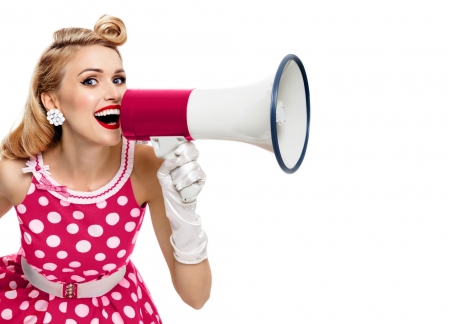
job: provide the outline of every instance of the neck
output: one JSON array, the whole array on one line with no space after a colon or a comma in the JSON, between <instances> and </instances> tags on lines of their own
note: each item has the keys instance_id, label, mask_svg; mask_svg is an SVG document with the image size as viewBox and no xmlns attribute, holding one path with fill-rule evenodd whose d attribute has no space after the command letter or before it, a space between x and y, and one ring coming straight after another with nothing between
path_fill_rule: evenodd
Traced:
<instances>
[{"instance_id":1,"label":"neck","mask_svg":"<svg viewBox=\"0 0 450 324\"><path fill-rule=\"evenodd\" d=\"M120 166L121 160L122 139L116 146L103 146L96 143L90 143L83 141L77 141L73 139L65 139L64 135L57 146L45 152L44 163L49 165L52 176L57 182L73 190L82 191L94 191L100 188L109 182L117 172Z\"/></svg>"}]
</instances>

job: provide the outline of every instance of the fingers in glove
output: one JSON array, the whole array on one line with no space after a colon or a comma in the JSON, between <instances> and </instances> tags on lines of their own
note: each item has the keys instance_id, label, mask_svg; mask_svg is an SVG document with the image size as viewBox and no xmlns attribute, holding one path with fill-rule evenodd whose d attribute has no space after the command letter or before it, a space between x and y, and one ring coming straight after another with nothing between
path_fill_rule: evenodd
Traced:
<instances>
[{"instance_id":1,"label":"fingers in glove","mask_svg":"<svg viewBox=\"0 0 450 324\"><path fill-rule=\"evenodd\" d=\"M177 186L179 183L183 181L183 179L187 177L191 172L200 168L200 166L196 161L192 161L180 167L172 172L171 175L173 180L173 184Z\"/></svg>"},{"instance_id":2,"label":"fingers in glove","mask_svg":"<svg viewBox=\"0 0 450 324\"><path fill-rule=\"evenodd\" d=\"M178 166L181 166L191 161L195 161L197 160L199 156L199 152L195 146L192 142L188 142L181 145L176 149L174 153L178 156L177 161Z\"/></svg>"},{"instance_id":3,"label":"fingers in glove","mask_svg":"<svg viewBox=\"0 0 450 324\"><path fill-rule=\"evenodd\" d=\"M192 171L185 177L176 185L177 190L180 190L191 185L195 183L201 188L204 184L206 180L206 176L201 168Z\"/></svg>"}]
</instances>

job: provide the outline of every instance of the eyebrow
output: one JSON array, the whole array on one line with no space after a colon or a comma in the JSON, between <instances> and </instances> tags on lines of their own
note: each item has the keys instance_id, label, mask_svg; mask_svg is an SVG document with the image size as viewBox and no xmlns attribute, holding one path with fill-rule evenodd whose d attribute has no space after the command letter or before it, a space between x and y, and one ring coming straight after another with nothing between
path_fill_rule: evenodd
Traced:
<instances>
[{"instance_id":1,"label":"eyebrow","mask_svg":"<svg viewBox=\"0 0 450 324\"><path fill-rule=\"evenodd\" d=\"M85 72L91 71L96 72L102 73L105 72L101 69L92 68L88 68L84 70L79 73L78 76ZM117 73L126 72L122 69L119 69L114 72Z\"/></svg>"}]
</instances>

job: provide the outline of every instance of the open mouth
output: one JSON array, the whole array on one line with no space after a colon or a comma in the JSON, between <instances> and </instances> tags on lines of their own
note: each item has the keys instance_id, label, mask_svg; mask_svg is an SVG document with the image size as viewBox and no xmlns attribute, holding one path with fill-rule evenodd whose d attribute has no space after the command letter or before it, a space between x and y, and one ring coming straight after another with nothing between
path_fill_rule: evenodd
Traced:
<instances>
[{"instance_id":1,"label":"open mouth","mask_svg":"<svg viewBox=\"0 0 450 324\"><path fill-rule=\"evenodd\" d=\"M120 108L119 104L114 106L110 106L103 108L98 111L94 113L94 116L101 126L102 126L108 129L115 129L120 127Z\"/></svg>"}]
</instances>

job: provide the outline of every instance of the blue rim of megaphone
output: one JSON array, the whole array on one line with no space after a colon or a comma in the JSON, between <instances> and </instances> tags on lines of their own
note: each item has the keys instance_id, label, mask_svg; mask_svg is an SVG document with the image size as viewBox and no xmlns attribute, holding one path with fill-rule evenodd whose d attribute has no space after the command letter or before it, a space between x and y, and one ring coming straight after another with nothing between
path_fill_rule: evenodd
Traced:
<instances>
[{"instance_id":1,"label":"blue rim of megaphone","mask_svg":"<svg viewBox=\"0 0 450 324\"><path fill-rule=\"evenodd\" d=\"M290 174L296 172L302 163L306 152L309 136L310 114L310 98L308 82L306 72L300 59L295 54L287 54L281 62L276 73L272 90L270 119L271 129L271 135L274 152L279 165L284 172ZM281 79L282 74L287 63L292 60L298 65L298 66L302 74L304 86L307 114L307 123L305 140L302 152L298 161L292 168L287 167L282 158L280 148L278 142L276 115L277 101L279 84Z\"/></svg>"}]
</instances>

